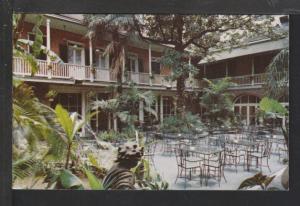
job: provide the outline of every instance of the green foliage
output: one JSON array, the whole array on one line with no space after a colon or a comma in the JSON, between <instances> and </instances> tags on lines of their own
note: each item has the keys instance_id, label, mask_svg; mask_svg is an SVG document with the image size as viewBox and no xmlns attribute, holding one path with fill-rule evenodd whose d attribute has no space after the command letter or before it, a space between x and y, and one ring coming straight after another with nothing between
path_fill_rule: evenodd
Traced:
<instances>
[{"instance_id":1,"label":"green foliage","mask_svg":"<svg viewBox=\"0 0 300 206\"><path fill-rule=\"evenodd\" d=\"M59 122L65 134L66 135L61 135L61 137L64 141L66 145L67 149L67 153L65 167L67 169L69 165L69 159L71 156L72 148L75 135L77 134L79 130L83 127L87 120L81 119L80 120L77 113L73 113L69 115L68 111L64 109L61 105L57 104L55 108L55 112L57 121Z\"/></svg>"},{"instance_id":2,"label":"green foliage","mask_svg":"<svg viewBox=\"0 0 300 206\"><path fill-rule=\"evenodd\" d=\"M224 78L224 79L213 82L207 79L203 79L207 82L208 86L203 89L203 94L200 98L201 104L207 111L203 114L208 121L208 125L210 129L219 127L226 124L228 121L234 123L235 119L233 103L232 99L232 95L227 91L230 86L234 85L229 78Z\"/></svg>"},{"instance_id":3,"label":"green foliage","mask_svg":"<svg viewBox=\"0 0 300 206\"><path fill-rule=\"evenodd\" d=\"M33 53L31 54L27 52L26 47L24 47L24 42L20 41L19 37L22 25L23 22L25 18L25 14L13 14L13 52L14 56L24 58L31 67L31 74L33 75L37 72L39 68L37 63L36 61L36 57L42 52L43 38L43 34L41 30L40 31L40 27L43 21L43 16L41 15L37 15L35 20L36 20L32 31L35 36L35 39L32 45L30 45L33 51Z\"/></svg>"},{"instance_id":4,"label":"green foliage","mask_svg":"<svg viewBox=\"0 0 300 206\"><path fill-rule=\"evenodd\" d=\"M160 175L152 171L151 170L150 164L149 161L143 158L136 167L132 169L132 172L135 174L136 180L137 185L143 190L167 190L169 186L169 184L161 179Z\"/></svg>"},{"instance_id":5,"label":"green foliage","mask_svg":"<svg viewBox=\"0 0 300 206\"><path fill-rule=\"evenodd\" d=\"M86 175L87 176L90 187L93 190L102 190L104 189L101 181L91 172L86 169L84 170Z\"/></svg>"},{"instance_id":6,"label":"green foliage","mask_svg":"<svg viewBox=\"0 0 300 206\"><path fill-rule=\"evenodd\" d=\"M284 116L288 114L288 110L280 103L276 100L266 97L265 97L260 101L259 106L260 110L264 113L264 116L271 118L283 117Z\"/></svg>"},{"instance_id":7,"label":"green foliage","mask_svg":"<svg viewBox=\"0 0 300 206\"><path fill-rule=\"evenodd\" d=\"M289 49L287 48L282 50L272 59L271 63L267 66L266 70L267 70L265 78L266 79L266 83L264 87L265 91L265 94L269 97L275 99L279 100L278 99L283 96L288 96L289 92L288 88L289 88L289 78L288 74L289 64Z\"/></svg>"},{"instance_id":8,"label":"green foliage","mask_svg":"<svg viewBox=\"0 0 300 206\"><path fill-rule=\"evenodd\" d=\"M135 140L135 130L131 129L133 128L126 127L128 128L123 128L123 130L119 132L110 130L111 131L105 131L99 134L98 137L100 140L110 142L116 142L128 140Z\"/></svg>"},{"instance_id":9,"label":"green foliage","mask_svg":"<svg viewBox=\"0 0 300 206\"><path fill-rule=\"evenodd\" d=\"M38 163L38 161L32 157L24 157L12 162L12 176L13 182L16 178L23 179L27 177L32 176L33 176L36 170L36 167Z\"/></svg>"},{"instance_id":10,"label":"green foliage","mask_svg":"<svg viewBox=\"0 0 300 206\"><path fill-rule=\"evenodd\" d=\"M57 172L53 172L47 175L49 176L44 180L49 183L48 184L47 188L56 189L84 189L83 185L80 179L69 170L66 169L62 169Z\"/></svg>"},{"instance_id":11,"label":"green foliage","mask_svg":"<svg viewBox=\"0 0 300 206\"><path fill-rule=\"evenodd\" d=\"M258 185L264 190L266 190L268 186L272 181L275 177L276 176L272 176L270 177L266 175L264 175L260 172L261 173L258 173L252 177L248 178L241 183L238 189L243 189L252 187Z\"/></svg>"},{"instance_id":12,"label":"green foliage","mask_svg":"<svg viewBox=\"0 0 300 206\"><path fill-rule=\"evenodd\" d=\"M128 89L126 90L120 95L113 99L105 100L100 100L102 101L96 100L93 104L92 109L96 109L100 107L100 108L106 112L110 112L115 114L122 122L126 124L126 126L135 131L135 124L138 118L137 116L139 109L139 105L140 101L144 101L144 110L148 112L154 116L157 117L156 111L150 107L154 104L155 97L151 91L142 92L138 90L134 84L130 84Z\"/></svg>"},{"instance_id":13,"label":"green foliage","mask_svg":"<svg viewBox=\"0 0 300 206\"><path fill-rule=\"evenodd\" d=\"M189 112L182 117L183 116L179 115L171 116L164 119L161 129L163 131L169 133L179 133L177 132L184 133L199 132L203 130L204 129L204 125L202 123L200 119L197 115L194 115Z\"/></svg>"},{"instance_id":14,"label":"green foliage","mask_svg":"<svg viewBox=\"0 0 300 206\"><path fill-rule=\"evenodd\" d=\"M160 62L165 66L169 68L172 68L172 75L167 77L166 79L169 80L174 81L178 79L179 77L183 76L187 78L189 75L189 73L195 75L198 73L198 69L194 66L193 65L188 63L187 60L188 56L185 54L174 50L168 49L170 50L166 50L164 55L161 59ZM182 60L185 59L185 61Z\"/></svg>"}]
</instances>

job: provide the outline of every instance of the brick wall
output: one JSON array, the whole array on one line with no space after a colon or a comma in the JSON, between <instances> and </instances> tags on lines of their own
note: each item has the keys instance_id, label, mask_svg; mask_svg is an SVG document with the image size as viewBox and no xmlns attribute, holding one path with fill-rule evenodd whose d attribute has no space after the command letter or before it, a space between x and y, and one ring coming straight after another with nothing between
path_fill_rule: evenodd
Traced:
<instances>
[{"instance_id":1,"label":"brick wall","mask_svg":"<svg viewBox=\"0 0 300 206\"><path fill-rule=\"evenodd\" d=\"M79 34L71 33L73 32L64 31L52 28L50 28L51 34L51 50L58 54L59 56L60 52L59 48L60 44L66 44L68 40L69 41L77 42L83 44L85 48L89 49L89 40L85 37ZM148 73L149 71L149 62L148 49L143 49L130 46L128 46L127 51L133 53L137 54L139 58L143 60L143 64L144 70L143 72ZM27 39L28 37L28 33L33 31L32 30L34 25L30 23L24 22L23 29L21 33L21 38ZM98 40L94 43L93 47L96 48L102 48L106 46L109 42L104 40ZM170 69L165 67L164 66L160 74L168 75L171 73ZM162 53L154 51L152 51L152 56L155 57L159 57L163 54ZM46 28L45 26L41 26L40 28L44 35L46 35Z\"/></svg>"}]
</instances>

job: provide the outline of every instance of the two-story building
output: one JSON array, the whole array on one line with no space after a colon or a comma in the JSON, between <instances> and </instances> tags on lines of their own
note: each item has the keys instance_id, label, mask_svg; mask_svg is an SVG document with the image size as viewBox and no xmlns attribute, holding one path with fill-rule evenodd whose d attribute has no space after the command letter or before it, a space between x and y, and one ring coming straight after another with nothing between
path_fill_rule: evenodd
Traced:
<instances>
[{"instance_id":1,"label":"two-story building","mask_svg":"<svg viewBox=\"0 0 300 206\"><path fill-rule=\"evenodd\" d=\"M15 76L34 86L36 94L41 101L52 106L59 103L71 112L75 111L83 115L89 110L91 101L95 99L108 99L110 92L110 86L116 84L116 78L110 67L110 55L103 55L104 49L111 39L109 34L103 36L100 40L94 41L86 37L87 28L83 23L83 15L69 15L47 14L41 29L44 35L43 45L60 57L54 61L50 61L46 55L40 55L38 61L39 71L32 77L30 66L24 59L13 57L13 72ZM279 50L288 46L288 39L273 41L265 39L250 42L246 48L235 48L231 51L215 52L214 62L209 62L204 59L199 63L200 73L195 81L186 80L186 91L201 90L201 78L215 79L230 76L237 86L230 89L235 95L235 110L245 118L247 124L255 124L255 110L262 95L262 87L264 80L265 69L273 57ZM128 46L123 51L126 61L123 65L123 71L127 71L124 78L125 81L130 80L136 83L137 87L142 90L151 90L157 98L154 107L158 115L157 121L162 122L164 118L174 113L173 97L176 93L176 82L168 82L165 77L171 74L171 69L162 66L158 61L167 46L144 41L135 38L128 40ZM118 124L111 114L100 112L91 121L92 128L96 132L109 129L117 129ZM32 29L36 20L34 14L27 14L21 33L21 38L30 42L34 39ZM144 102L140 102L139 121L147 123L153 118L143 110ZM58 93L53 102L47 101L45 94L50 90L54 90ZM125 83L124 90L127 87Z\"/></svg>"}]
</instances>

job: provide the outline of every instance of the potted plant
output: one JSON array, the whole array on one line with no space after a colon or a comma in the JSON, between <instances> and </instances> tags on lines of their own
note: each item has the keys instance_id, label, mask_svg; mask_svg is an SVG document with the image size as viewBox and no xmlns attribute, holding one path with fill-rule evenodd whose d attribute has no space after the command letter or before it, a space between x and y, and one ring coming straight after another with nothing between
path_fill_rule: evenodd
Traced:
<instances>
[{"instance_id":1,"label":"potted plant","mask_svg":"<svg viewBox=\"0 0 300 206\"><path fill-rule=\"evenodd\" d=\"M46 99L47 98L49 102L53 102L55 97L56 97L58 93L56 92L58 91L53 90L49 90L46 95Z\"/></svg>"}]
</instances>

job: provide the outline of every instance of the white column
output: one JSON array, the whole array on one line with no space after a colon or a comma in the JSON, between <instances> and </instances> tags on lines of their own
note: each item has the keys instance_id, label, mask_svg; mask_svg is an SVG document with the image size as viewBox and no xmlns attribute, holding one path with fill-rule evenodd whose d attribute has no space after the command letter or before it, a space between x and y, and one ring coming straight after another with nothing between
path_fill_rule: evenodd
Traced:
<instances>
[{"instance_id":1,"label":"white column","mask_svg":"<svg viewBox=\"0 0 300 206\"><path fill-rule=\"evenodd\" d=\"M158 120L159 119L158 114L159 113L158 108L158 97L156 97L155 106L155 110L157 115L156 120Z\"/></svg>"},{"instance_id":2,"label":"white column","mask_svg":"<svg viewBox=\"0 0 300 206\"><path fill-rule=\"evenodd\" d=\"M250 125L250 108L248 104L246 108L247 108L247 123L245 124Z\"/></svg>"},{"instance_id":3,"label":"white column","mask_svg":"<svg viewBox=\"0 0 300 206\"><path fill-rule=\"evenodd\" d=\"M111 130L111 113L108 113L108 130Z\"/></svg>"},{"instance_id":4,"label":"white column","mask_svg":"<svg viewBox=\"0 0 300 206\"><path fill-rule=\"evenodd\" d=\"M47 74L49 79L53 78L52 77L51 70L51 64L50 66L51 62L50 55L49 53L51 49L51 39L50 32L51 34L50 29L50 21L51 23L50 19L47 19L46 22L46 36L47 40L46 44L47 50L47 67L48 69Z\"/></svg>"},{"instance_id":5,"label":"white column","mask_svg":"<svg viewBox=\"0 0 300 206\"><path fill-rule=\"evenodd\" d=\"M122 80L124 83L125 79L125 64L126 60L125 49L123 46L122 51L123 58L122 67Z\"/></svg>"},{"instance_id":6,"label":"white column","mask_svg":"<svg viewBox=\"0 0 300 206\"><path fill-rule=\"evenodd\" d=\"M84 90L81 94L81 107L82 105L81 112L81 116L84 121L86 118L86 111L87 113L86 109L87 111L86 107L87 108L86 106L87 102L86 93ZM82 127L82 129L81 136L85 136L86 134L85 127Z\"/></svg>"},{"instance_id":7,"label":"white column","mask_svg":"<svg viewBox=\"0 0 300 206\"><path fill-rule=\"evenodd\" d=\"M139 120L140 124L143 124L144 122L144 102L143 101L139 101Z\"/></svg>"},{"instance_id":8,"label":"white column","mask_svg":"<svg viewBox=\"0 0 300 206\"><path fill-rule=\"evenodd\" d=\"M148 56L149 68L149 83L152 87L152 77L151 79L152 73L152 62L151 64L152 60L152 57L151 44L149 44L148 52Z\"/></svg>"},{"instance_id":9,"label":"white column","mask_svg":"<svg viewBox=\"0 0 300 206\"><path fill-rule=\"evenodd\" d=\"M117 125L117 118L116 114L113 114L113 123L114 131L117 131L118 126Z\"/></svg>"},{"instance_id":10,"label":"white column","mask_svg":"<svg viewBox=\"0 0 300 206\"><path fill-rule=\"evenodd\" d=\"M252 76L252 82L251 82L253 86L254 84L254 76L255 72L254 63L254 59L252 56L251 61L251 68L252 72L251 70Z\"/></svg>"},{"instance_id":11,"label":"white column","mask_svg":"<svg viewBox=\"0 0 300 206\"><path fill-rule=\"evenodd\" d=\"M189 55L188 64L190 68L191 66L191 57ZM192 77L192 75L190 71L189 73L189 79L193 78Z\"/></svg>"},{"instance_id":12,"label":"white column","mask_svg":"<svg viewBox=\"0 0 300 206\"><path fill-rule=\"evenodd\" d=\"M94 80L94 73L92 72L93 70L93 51L92 42L92 38L93 37L89 36L89 53L90 69L90 81L93 82Z\"/></svg>"},{"instance_id":13,"label":"white column","mask_svg":"<svg viewBox=\"0 0 300 206\"><path fill-rule=\"evenodd\" d=\"M160 99L160 122L162 125L163 121L163 97L161 94Z\"/></svg>"}]
</instances>

